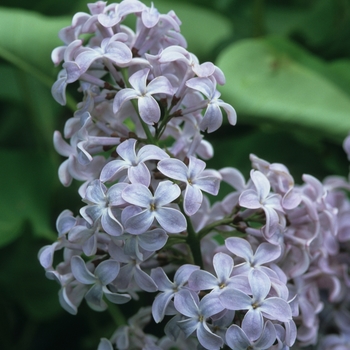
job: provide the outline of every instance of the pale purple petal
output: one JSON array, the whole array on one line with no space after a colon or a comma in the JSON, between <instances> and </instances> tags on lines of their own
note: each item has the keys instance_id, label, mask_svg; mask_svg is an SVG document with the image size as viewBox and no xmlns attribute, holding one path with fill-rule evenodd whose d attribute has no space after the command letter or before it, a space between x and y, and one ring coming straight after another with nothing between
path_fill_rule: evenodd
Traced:
<instances>
[{"instance_id":1,"label":"pale purple petal","mask_svg":"<svg viewBox=\"0 0 350 350\"><path fill-rule=\"evenodd\" d=\"M169 291L169 289L172 293L174 285L173 284L169 279L165 272L164 271L161 267L156 267L158 268L152 269L151 274L152 279L154 280L157 285L159 290L162 291Z\"/></svg>"},{"instance_id":2,"label":"pale purple petal","mask_svg":"<svg viewBox=\"0 0 350 350\"><path fill-rule=\"evenodd\" d=\"M159 183L154 195L156 208L157 208L170 203L177 198L178 198L181 193L181 191L178 185L170 181L166 180Z\"/></svg>"},{"instance_id":3,"label":"pale purple petal","mask_svg":"<svg viewBox=\"0 0 350 350\"><path fill-rule=\"evenodd\" d=\"M195 300L194 298L194 294L187 290L183 290L176 294L176 297L174 301L175 308L183 315L187 316L188 317L196 317L200 314L199 313L198 305L199 301L197 296Z\"/></svg>"},{"instance_id":4,"label":"pale purple petal","mask_svg":"<svg viewBox=\"0 0 350 350\"><path fill-rule=\"evenodd\" d=\"M288 303L284 300L280 298L276 297L272 297L267 299L262 303L260 307L260 311L264 313L265 317L266 317L273 320L277 320L283 322L287 322L292 319L292 314L291 309Z\"/></svg>"},{"instance_id":5,"label":"pale purple petal","mask_svg":"<svg viewBox=\"0 0 350 350\"><path fill-rule=\"evenodd\" d=\"M168 237L168 235L161 229L155 229L151 231L148 231L139 236L139 245L144 249L148 251L156 251L160 249L166 244Z\"/></svg>"},{"instance_id":6,"label":"pale purple petal","mask_svg":"<svg viewBox=\"0 0 350 350\"><path fill-rule=\"evenodd\" d=\"M127 168L128 164L123 160L113 160L109 162L103 167L103 168L101 172L100 179L100 181L105 182L111 180L116 174L122 170Z\"/></svg>"},{"instance_id":7,"label":"pale purple petal","mask_svg":"<svg viewBox=\"0 0 350 350\"><path fill-rule=\"evenodd\" d=\"M118 236L122 234L123 232L123 228L121 224L119 222L113 215L110 208L108 208L106 213L101 217L101 224L103 228L106 232L112 236Z\"/></svg>"},{"instance_id":8,"label":"pale purple petal","mask_svg":"<svg viewBox=\"0 0 350 350\"><path fill-rule=\"evenodd\" d=\"M185 182L187 182L188 173L188 169L186 165L181 161L178 159L171 158L169 159L161 160L158 164L157 166L160 172L164 174L164 175L173 179L178 180Z\"/></svg>"},{"instance_id":9,"label":"pale purple petal","mask_svg":"<svg viewBox=\"0 0 350 350\"><path fill-rule=\"evenodd\" d=\"M134 277L135 281L139 287L143 290L152 293L150 292L155 292L158 290L157 286L151 277L143 271L141 269L137 264L134 271Z\"/></svg>"},{"instance_id":10,"label":"pale purple petal","mask_svg":"<svg viewBox=\"0 0 350 350\"><path fill-rule=\"evenodd\" d=\"M138 94L138 96L141 96L146 94L147 88L147 78L150 71L150 69L149 68L145 68L140 70L139 70L130 76L129 81L131 85L135 90Z\"/></svg>"},{"instance_id":11,"label":"pale purple petal","mask_svg":"<svg viewBox=\"0 0 350 350\"><path fill-rule=\"evenodd\" d=\"M219 313L224 310L224 308L220 302L219 299L219 294L215 293L210 293L205 296L201 299L199 307L200 307L201 314L206 318L210 317Z\"/></svg>"},{"instance_id":12,"label":"pale purple petal","mask_svg":"<svg viewBox=\"0 0 350 350\"><path fill-rule=\"evenodd\" d=\"M183 231L186 230L187 226L186 218L184 216L179 210L172 208L159 208L154 212L154 216L163 229L170 233L178 233Z\"/></svg>"},{"instance_id":13,"label":"pale purple petal","mask_svg":"<svg viewBox=\"0 0 350 350\"><path fill-rule=\"evenodd\" d=\"M121 196L122 192L128 184L126 183L117 183L110 187L107 193L108 197L108 201L110 206L121 206L126 204L126 203Z\"/></svg>"},{"instance_id":14,"label":"pale purple petal","mask_svg":"<svg viewBox=\"0 0 350 350\"><path fill-rule=\"evenodd\" d=\"M87 188L86 190L84 199L89 202L99 204L97 203L105 202L105 194L107 190L106 186L103 184L98 180L94 180Z\"/></svg>"},{"instance_id":15,"label":"pale purple petal","mask_svg":"<svg viewBox=\"0 0 350 350\"><path fill-rule=\"evenodd\" d=\"M235 255L239 256L243 258L247 261L249 262L252 260L253 256L253 252L250 243L246 240L242 238L236 237L230 237L225 240L225 244L228 250L235 254Z\"/></svg>"},{"instance_id":16,"label":"pale purple petal","mask_svg":"<svg viewBox=\"0 0 350 350\"><path fill-rule=\"evenodd\" d=\"M163 320L165 313L166 309L172 298L174 294L172 291L168 291L170 292L161 293L157 295L153 302L152 307L152 314L154 319L156 323L158 323Z\"/></svg>"},{"instance_id":17,"label":"pale purple petal","mask_svg":"<svg viewBox=\"0 0 350 350\"><path fill-rule=\"evenodd\" d=\"M116 113L118 112L121 107L125 102L139 97L139 96L135 90L130 88L125 88L121 90L116 94L116 95L113 102L113 112Z\"/></svg>"},{"instance_id":18,"label":"pale purple petal","mask_svg":"<svg viewBox=\"0 0 350 350\"><path fill-rule=\"evenodd\" d=\"M198 187L188 184L186 187L184 197L184 210L187 215L190 216L194 215L199 209L202 203L203 199L203 195L201 191Z\"/></svg>"},{"instance_id":19,"label":"pale purple petal","mask_svg":"<svg viewBox=\"0 0 350 350\"><path fill-rule=\"evenodd\" d=\"M199 271L194 271L191 275L189 281L189 286L192 290L197 291L206 290L210 290L218 287L219 283L217 278L207 271L203 270L197 270Z\"/></svg>"},{"instance_id":20,"label":"pale purple petal","mask_svg":"<svg viewBox=\"0 0 350 350\"><path fill-rule=\"evenodd\" d=\"M233 259L228 255L224 253L218 252L220 253L215 254L213 258L213 265L219 281L222 282L226 281L230 276L234 265Z\"/></svg>"},{"instance_id":21,"label":"pale purple petal","mask_svg":"<svg viewBox=\"0 0 350 350\"><path fill-rule=\"evenodd\" d=\"M223 120L222 113L220 107L216 104L214 104L210 103L207 108L203 118L199 125L199 126L202 131L206 131L210 133L217 130L222 124L222 118Z\"/></svg>"},{"instance_id":22,"label":"pale purple petal","mask_svg":"<svg viewBox=\"0 0 350 350\"><path fill-rule=\"evenodd\" d=\"M231 288L227 288L220 294L219 299L223 306L229 310L243 310L250 309L252 304L252 299L246 294L239 290Z\"/></svg>"},{"instance_id":23,"label":"pale purple petal","mask_svg":"<svg viewBox=\"0 0 350 350\"><path fill-rule=\"evenodd\" d=\"M129 164L132 164L136 159L136 150L135 152L136 144L136 140L134 139L130 139L123 141L117 148L117 152L120 157L129 162Z\"/></svg>"},{"instance_id":24,"label":"pale purple petal","mask_svg":"<svg viewBox=\"0 0 350 350\"><path fill-rule=\"evenodd\" d=\"M117 276L119 272L120 266L119 262L110 259L102 262L96 267L95 271L95 275L100 281L102 285L106 285L112 282Z\"/></svg>"},{"instance_id":25,"label":"pale purple petal","mask_svg":"<svg viewBox=\"0 0 350 350\"><path fill-rule=\"evenodd\" d=\"M199 187L202 191L209 193L215 196L218 194L220 183L220 179L219 177L207 176L203 176L205 177L200 177L195 180L195 185Z\"/></svg>"},{"instance_id":26,"label":"pale purple petal","mask_svg":"<svg viewBox=\"0 0 350 350\"><path fill-rule=\"evenodd\" d=\"M257 209L262 207L262 203L260 202L256 191L251 189L249 189L242 192L239 198L239 205L246 208L253 209Z\"/></svg>"},{"instance_id":27,"label":"pale purple petal","mask_svg":"<svg viewBox=\"0 0 350 350\"><path fill-rule=\"evenodd\" d=\"M90 289L90 290L86 293L85 298L88 304L93 310L98 311L103 311L107 308L107 304L103 301L102 296L103 298L103 293L102 286L99 284L94 284Z\"/></svg>"},{"instance_id":28,"label":"pale purple petal","mask_svg":"<svg viewBox=\"0 0 350 350\"><path fill-rule=\"evenodd\" d=\"M126 44L123 43L118 41L117 41L110 43L108 46L107 53L103 56L106 58L110 60L117 65L123 65L130 62L132 58L132 54L131 51Z\"/></svg>"},{"instance_id":29,"label":"pale purple petal","mask_svg":"<svg viewBox=\"0 0 350 350\"><path fill-rule=\"evenodd\" d=\"M124 304L131 300L131 299L130 295L126 294L113 293L108 290L107 287L103 287L103 292L107 299L113 303L118 304Z\"/></svg>"},{"instance_id":30,"label":"pale purple petal","mask_svg":"<svg viewBox=\"0 0 350 350\"><path fill-rule=\"evenodd\" d=\"M74 276L80 283L87 284L94 284L97 280L97 279L87 268L84 261L83 260L80 256L73 256L71 260L71 266L72 272Z\"/></svg>"},{"instance_id":31,"label":"pale purple petal","mask_svg":"<svg viewBox=\"0 0 350 350\"><path fill-rule=\"evenodd\" d=\"M235 110L230 104L220 101L219 100L218 105L225 110L228 120L230 125L236 125L237 121L237 115Z\"/></svg>"},{"instance_id":32,"label":"pale purple petal","mask_svg":"<svg viewBox=\"0 0 350 350\"><path fill-rule=\"evenodd\" d=\"M260 336L262 332L264 323L263 322L263 317L258 307L257 309L251 308L246 314L243 319L242 323L242 327L247 335L251 340L255 340L260 337Z\"/></svg>"},{"instance_id":33,"label":"pale purple petal","mask_svg":"<svg viewBox=\"0 0 350 350\"><path fill-rule=\"evenodd\" d=\"M251 345L251 343L244 331L239 327L237 325L233 324L227 329L225 338L228 346L232 349L239 350L244 350L248 349Z\"/></svg>"},{"instance_id":34,"label":"pale purple petal","mask_svg":"<svg viewBox=\"0 0 350 350\"><path fill-rule=\"evenodd\" d=\"M266 176L264 174L257 170L252 170L250 174L250 176L255 186L260 200L264 200L269 194L270 192L270 183Z\"/></svg>"},{"instance_id":35,"label":"pale purple petal","mask_svg":"<svg viewBox=\"0 0 350 350\"><path fill-rule=\"evenodd\" d=\"M139 150L138 155L139 161L143 162L147 160L160 160L164 159L169 158L169 155L164 151L160 148L154 145L145 145Z\"/></svg>"},{"instance_id":36,"label":"pale purple petal","mask_svg":"<svg viewBox=\"0 0 350 350\"><path fill-rule=\"evenodd\" d=\"M147 93L150 94L158 94L165 93L163 94L173 95L175 91L174 90L170 82L167 78L163 76L159 76L152 80L147 86Z\"/></svg>"},{"instance_id":37,"label":"pale purple petal","mask_svg":"<svg viewBox=\"0 0 350 350\"><path fill-rule=\"evenodd\" d=\"M131 183L135 184L139 183L145 185L147 188L150 184L151 180L151 176L148 168L147 167L144 163L139 163L138 165L130 167L128 171L128 176Z\"/></svg>"},{"instance_id":38,"label":"pale purple petal","mask_svg":"<svg viewBox=\"0 0 350 350\"><path fill-rule=\"evenodd\" d=\"M198 320L197 320L193 318L189 318L181 321L178 321L177 324L184 333L186 338L190 336L198 327L199 325Z\"/></svg>"},{"instance_id":39,"label":"pale purple petal","mask_svg":"<svg viewBox=\"0 0 350 350\"><path fill-rule=\"evenodd\" d=\"M248 277L249 283L251 287L253 296L254 303L256 301L259 303L264 300L268 293L269 293L271 286L271 282L268 276L263 272L257 269L253 269L249 272Z\"/></svg>"},{"instance_id":40,"label":"pale purple petal","mask_svg":"<svg viewBox=\"0 0 350 350\"><path fill-rule=\"evenodd\" d=\"M255 347L259 349L269 349L274 343L276 339L276 331L274 326L271 321L267 321L264 326L261 337L255 342Z\"/></svg>"},{"instance_id":41,"label":"pale purple petal","mask_svg":"<svg viewBox=\"0 0 350 350\"><path fill-rule=\"evenodd\" d=\"M254 257L254 264L257 265L261 265L266 263L271 262L279 258L281 254L281 247L278 245L273 245L265 242L260 244L256 250Z\"/></svg>"},{"instance_id":42,"label":"pale purple petal","mask_svg":"<svg viewBox=\"0 0 350 350\"><path fill-rule=\"evenodd\" d=\"M134 205L146 208L148 208L152 201L153 200L153 196L149 189L145 186L141 184L132 184L130 185L129 185L123 190L122 194L122 198L127 202Z\"/></svg>"},{"instance_id":43,"label":"pale purple petal","mask_svg":"<svg viewBox=\"0 0 350 350\"><path fill-rule=\"evenodd\" d=\"M160 114L161 114L159 105L155 99L152 96L148 95L144 95L146 96L139 97L138 100L138 107L140 115L140 116L144 122L150 125L154 125L153 124L158 122L160 118Z\"/></svg>"},{"instance_id":44,"label":"pale purple petal","mask_svg":"<svg viewBox=\"0 0 350 350\"><path fill-rule=\"evenodd\" d=\"M191 275L194 271L199 270L199 266L188 264L183 264L176 272L174 277L174 281L178 287L183 286L189 279Z\"/></svg>"},{"instance_id":45,"label":"pale purple petal","mask_svg":"<svg viewBox=\"0 0 350 350\"><path fill-rule=\"evenodd\" d=\"M152 212L146 209L139 213L131 217L126 221L125 226L125 230L130 233L133 234L141 234L148 230L149 228L152 224L154 220L154 213L156 212Z\"/></svg>"},{"instance_id":46,"label":"pale purple petal","mask_svg":"<svg viewBox=\"0 0 350 350\"><path fill-rule=\"evenodd\" d=\"M211 332L209 328L205 322L201 322L198 327L197 330L197 337L200 343L204 348L212 350L219 350L223 345L223 339L219 336Z\"/></svg>"}]
</instances>

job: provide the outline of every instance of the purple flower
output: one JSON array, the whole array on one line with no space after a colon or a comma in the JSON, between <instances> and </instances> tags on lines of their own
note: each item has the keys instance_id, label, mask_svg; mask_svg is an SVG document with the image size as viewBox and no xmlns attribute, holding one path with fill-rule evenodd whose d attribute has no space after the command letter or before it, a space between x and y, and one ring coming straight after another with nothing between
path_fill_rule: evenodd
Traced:
<instances>
[{"instance_id":1,"label":"purple flower","mask_svg":"<svg viewBox=\"0 0 350 350\"><path fill-rule=\"evenodd\" d=\"M122 193L122 197L126 202L145 209L127 219L125 225L125 230L133 234L140 234L148 230L155 218L162 228L169 233L178 233L185 230L187 226L186 220L183 214L179 210L166 206L180 195L181 191L179 187L170 181L164 181L159 183L154 195L151 192L147 187L141 184L132 184L127 186Z\"/></svg>"},{"instance_id":2,"label":"purple flower","mask_svg":"<svg viewBox=\"0 0 350 350\"><path fill-rule=\"evenodd\" d=\"M252 297L248 295L240 290L232 288L228 288L220 294L219 299L224 307L230 310L248 310L242 322L242 327L244 328L247 335L251 340L255 340L261 336L264 324L263 317L273 320L277 320L283 322L287 322L292 319L292 314L290 306L284 299L277 297L272 297L266 298L271 288L271 281L267 275L259 270L253 269L248 273L248 278L252 293Z\"/></svg>"},{"instance_id":3,"label":"purple flower","mask_svg":"<svg viewBox=\"0 0 350 350\"><path fill-rule=\"evenodd\" d=\"M218 172L209 170L205 171L205 162L190 155L189 159L189 163L188 167L182 162L180 160L171 158L162 160L158 163L158 169L165 175L173 179L184 182L186 186L184 197L184 210L187 215L191 216L197 212L200 207L203 200L202 190L213 195L217 195L221 177Z\"/></svg>"},{"instance_id":4,"label":"purple flower","mask_svg":"<svg viewBox=\"0 0 350 350\"><path fill-rule=\"evenodd\" d=\"M124 183L119 183L112 186L109 189L103 184L99 180L95 180L87 187L84 201L90 205L81 208L80 212L83 217L92 225L100 220L102 228L109 234L113 236L117 236L121 235L123 230L122 226L116 218L112 211L111 207L116 206L121 206L126 204L122 198L121 195L122 190L128 185Z\"/></svg>"},{"instance_id":5,"label":"purple flower","mask_svg":"<svg viewBox=\"0 0 350 350\"><path fill-rule=\"evenodd\" d=\"M226 333L226 340L227 344L231 349L240 350L261 350L268 349L272 346L276 339L276 331L271 321L267 321L264 325L261 336L257 339L255 341L250 339L247 335L244 329L241 328L234 324L229 327Z\"/></svg>"},{"instance_id":6,"label":"purple flower","mask_svg":"<svg viewBox=\"0 0 350 350\"><path fill-rule=\"evenodd\" d=\"M204 77L197 77L189 80L186 83L187 86L202 93L208 99L207 103L207 107L200 125L201 130L206 130L210 133L216 130L221 126L222 122L222 112L220 107L224 109L227 114L228 120L231 125L235 125L237 117L234 108L230 105L226 103L219 99L220 93L216 89L216 82L214 78Z\"/></svg>"},{"instance_id":7,"label":"purple flower","mask_svg":"<svg viewBox=\"0 0 350 350\"><path fill-rule=\"evenodd\" d=\"M192 293L188 290L183 290L178 293L174 301L175 307L181 314L188 317L184 320L176 322L187 338L195 331L200 344L206 349L214 350L219 349L223 344L223 339L211 331L207 323L207 319L212 316L221 312L223 308L219 301L214 302L212 298L208 298L208 296L204 296L200 301L197 295Z\"/></svg>"},{"instance_id":8,"label":"purple flower","mask_svg":"<svg viewBox=\"0 0 350 350\"><path fill-rule=\"evenodd\" d=\"M260 208L264 210L266 218L266 224L264 227L264 231L265 235L269 238L274 234L277 229L279 222L279 217L278 212L283 213L283 209L281 205L281 196L278 194L270 194L270 189L271 187L269 182L265 175L259 171L252 170L250 174L251 179L254 185L254 188L248 189L242 192L240 196L239 201L240 206L251 209L258 209Z\"/></svg>"},{"instance_id":9,"label":"purple flower","mask_svg":"<svg viewBox=\"0 0 350 350\"><path fill-rule=\"evenodd\" d=\"M199 267L194 265L186 264L179 267L175 274L174 278L174 282L171 282L168 277L164 271L161 267L157 267L156 269L152 269L151 274L152 279L153 279L162 293L159 293L155 299L152 305L152 314L154 319L157 323L161 321L164 317L166 309L169 304L171 300L179 291L183 289L189 278L191 274L195 271L199 269Z\"/></svg>"},{"instance_id":10,"label":"purple flower","mask_svg":"<svg viewBox=\"0 0 350 350\"><path fill-rule=\"evenodd\" d=\"M160 120L160 108L156 100L152 95L157 94L163 94L172 95L174 94L174 90L171 84L167 78L163 76L154 78L152 81L147 84L147 79L150 71L149 67L135 72L129 79L130 84L133 88L126 88L119 91L116 95L113 104L113 109L115 113L119 110L123 103L132 99L137 99L139 112L141 118L146 124L152 125Z\"/></svg>"},{"instance_id":11,"label":"purple flower","mask_svg":"<svg viewBox=\"0 0 350 350\"><path fill-rule=\"evenodd\" d=\"M128 177L131 183L140 183L146 186L150 185L151 178L149 170L145 164L146 160L160 160L170 157L161 149L154 145L145 145L136 153L136 139L128 139L120 144L117 148L117 153L123 159L119 160L113 160L105 165L101 172L100 178L102 182L108 181L114 178L114 176L126 168L128 172Z\"/></svg>"},{"instance_id":12,"label":"purple flower","mask_svg":"<svg viewBox=\"0 0 350 350\"><path fill-rule=\"evenodd\" d=\"M225 244L228 250L234 254L244 259L246 261L241 264L236 266L235 270L235 274L248 273L252 269L259 269L265 273L270 276L273 271L267 267L262 265L266 264L275 260L280 257L281 253L281 247L276 245L271 244L266 242L261 243L257 248L254 255L251 246L249 242L243 238L235 237L230 237L225 240Z\"/></svg>"},{"instance_id":13,"label":"purple flower","mask_svg":"<svg viewBox=\"0 0 350 350\"><path fill-rule=\"evenodd\" d=\"M79 256L73 256L71 260L71 266L74 277L81 283L87 285L93 285L86 294L85 299L91 308L97 311L102 311L106 309L107 305L102 299L104 292L108 292L106 294L107 299L110 294L113 294L112 298L113 302L120 304L128 302L131 298L128 294L118 294L109 292L105 286L111 283L118 275L120 267L119 262L111 259L102 262L95 268L94 274L89 271L83 259Z\"/></svg>"},{"instance_id":14,"label":"purple flower","mask_svg":"<svg viewBox=\"0 0 350 350\"><path fill-rule=\"evenodd\" d=\"M220 252L214 255L213 262L214 269L216 273L217 277L216 277L209 272L204 270L199 270L192 273L189 280L189 287L193 290L197 291L206 290L211 290L214 292L220 292L234 283L234 277L232 278L230 277L234 266L234 262L232 258L228 255L224 253Z\"/></svg>"}]
</instances>

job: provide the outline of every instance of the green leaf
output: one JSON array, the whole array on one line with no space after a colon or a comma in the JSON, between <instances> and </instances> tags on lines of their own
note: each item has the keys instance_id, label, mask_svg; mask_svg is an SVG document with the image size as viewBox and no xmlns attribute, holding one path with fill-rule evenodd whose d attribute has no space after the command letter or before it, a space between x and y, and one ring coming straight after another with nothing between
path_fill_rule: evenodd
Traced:
<instances>
[{"instance_id":1,"label":"green leaf","mask_svg":"<svg viewBox=\"0 0 350 350\"><path fill-rule=\"evenodd\" d=\"M0 168L0 177L2 181L2 188L0 206L0 247L9 243L19 236L25 222L30 222L35 236L55 239L56 235L53 231L54 225L50 220L50 207L53 183L55 183L57 176L53 171L54 167L52 161L45 156L37 154L32 151L26 151L0 150L1 167Z\"/></svg>"},{"instance_id":2,"label":"green leaf","mask_svg":"<svg viewBox=\"0 0 350 350\"><path fill-rule=\"evenodd\" d=\"M42 16L34 12L16 9L4 8L0 8L0 57L1 57L25 71L33 75L47 86L51 87L55 77L55 70L51 58L51 53L54 48L63 44L58 37L58 31L62 28L70 24L70 19L63 17L58 18Z\"/></svg>"},{"instance_id":3,"label":"green leaf","mask_svg":"<svg viewBox=\"0 0 350 350\"><path fill-rule=\"evenodd\" d=\"M242 120L251 123L267 121L281 125L295 133L295 127L302 127L312 130L315 134L335 140L339 143L346 135L350 127L350 96L346 84L323 63L294 44L282 38L266 38L264 39L250 39L244 40L230 46L218 57L217 64L225 73L227 84L220 89L224 100L232 104L238 112L238 122Z\"/></svg>"}]
</instances>

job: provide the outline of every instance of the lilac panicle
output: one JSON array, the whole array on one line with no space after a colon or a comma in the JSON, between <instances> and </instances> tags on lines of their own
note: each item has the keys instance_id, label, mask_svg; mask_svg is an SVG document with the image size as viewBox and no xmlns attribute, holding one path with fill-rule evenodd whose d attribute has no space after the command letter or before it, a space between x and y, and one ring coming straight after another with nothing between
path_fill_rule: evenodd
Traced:
<instances>
[{"instance_id":1,"label":"lilac panicle","mask_svg":"<svg viewBox=\"0 0 350 350\"><path fill-rule=\"evenodd\" d=\"M134 299L151 300L141 294L159 292L150 306L142 308L109 338L102 338L98 350L124 349L165 350L174 347L181 349L218 349L226 346L235 349L285 349L315 345L321 335L320 350L344 347L347 343L350 276L349 272L350 204L348 197L349 179L333 176L321 181L308 174L302 175L302 185L296 184L287 167L279 163L270 163L251 154L252 170L248 182L237 168L226 167L218 171L207 169L205 161L214 155L213 147L204 137L204 132L213 132L221 126L224 112L230 125L235 125L237 116L234 108L222 100L216 87L225 83L224 73L211 62L200 63L197 57L186 49L186 41L180 32L181 21L172 10L162 15L153 4L149 7L138 0L124 0L119 3L96 2L88 5L88 13L80 12L73 16L71 24L59 32L63 44L52 51L53 63L62 67L52 88L53 98L62 105L66 103L66 90L75 85L81 95L77 109L65 124L64 132L54 132L54 148L64 159L58 170L59 179L65 187L76 181L81 182L78 192L84 203L78 216L65 209L57 220L57 241L42 248L37 255L47 277L60 283L59 302L66 311L75 315L83 299L95 310L105 310L105 299L118 305ZM144 328L152 320L165 323L163 338L145 333ZM211 204L207 194L217 196L221 180L234 189ZM136 26L130 29L126 24L128 16L136 18ZM342 144L349 158L350 135ZM327 321L326 312L334 316L334 323ZM55 265L61 250L63 258ZM173 317L166 323L167 315Z\"/></svg>"}]
</instances>

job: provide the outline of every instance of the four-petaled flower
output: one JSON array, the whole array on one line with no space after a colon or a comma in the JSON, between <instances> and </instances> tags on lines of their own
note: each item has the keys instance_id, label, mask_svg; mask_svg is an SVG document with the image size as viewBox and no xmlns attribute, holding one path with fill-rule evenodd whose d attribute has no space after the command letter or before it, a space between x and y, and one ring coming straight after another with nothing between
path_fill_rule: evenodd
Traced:
<instances>
[{"instance_id":1,"label":"four-petaled flower","mask_svg":"<svg viewBox=\"0 0 350 350\"><path fill-rule=\"evenodd\" d=\"M137 184L130 184L123 190L122 197L125 201L135 206L143 208L142 211L128 218L125 223L125 230L132 234L140 234L148 230L155 218L163 229L170 233L178 233L185 230L187 226L186 219L180 211L167 205L179 197L181 193L179 186L169 181L164 181L159 183L159 184L153 195L147 187L139 183Z\"/></svg>"},{"instance_id":2,"label":"four-petaled flower","mask_svg":"<svg viewBox=\"0 0 350 350\"><path fill-rule=\"evenodd\" d=\"M147 124L152 125L158 122L161 114L159 105L155 98L151 95L158 94L162 94L173 95L175 91L170 82L167 78L163 76L157 77L147 84L147 79L150 72L148 67L138 71L131 76L130 75L129 81L132 88L126 88L119 91L116 95L113 104L113 109L115 113L119 110L123 103L132 99L138 99L138 108L141 119Z\"/></svg>"},{"instance_id":3,"label":"four-petaled flower","mask_svg":"<svg viewBox=\"0 0 350 350\"><path fill-rule=\"evenodd\" d=\"M187 166L178 159L171 158L162 160L158 163L158 169L165 175L173 179L184 182L186 186L184 197L184 210L187 215L191 216L197 212L201 205L203 200L202 190L213 195L217 195L219 188L221 177L217 171L211 170L204 170L206 165L205 162L190 155L189 160L189 165Z\"/></svg>"}]
</instances>

